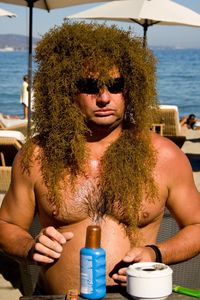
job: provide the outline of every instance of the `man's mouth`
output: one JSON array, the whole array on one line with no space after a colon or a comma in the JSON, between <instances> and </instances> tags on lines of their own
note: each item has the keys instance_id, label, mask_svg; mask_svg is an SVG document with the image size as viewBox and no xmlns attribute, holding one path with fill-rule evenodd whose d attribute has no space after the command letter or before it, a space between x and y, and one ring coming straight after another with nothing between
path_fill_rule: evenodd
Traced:
<instances>
[{"instance_id":1,"label":"man's mouth","mask_svg":"<svg viewBox=\"0 0 200 300\"><path fill-rule=\"evenodd\" d=\"M95 111L95 116L108 116L113 115L114 111L110 109L100 109Z\"/></svg>"}]
</instances>

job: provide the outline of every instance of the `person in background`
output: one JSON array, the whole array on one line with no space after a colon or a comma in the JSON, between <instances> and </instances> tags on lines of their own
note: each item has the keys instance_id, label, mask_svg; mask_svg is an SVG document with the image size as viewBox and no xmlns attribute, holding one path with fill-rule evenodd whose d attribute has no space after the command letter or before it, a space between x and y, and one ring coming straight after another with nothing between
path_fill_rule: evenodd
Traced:
<instances>
[{"instance_id":1,"label":"person in background","mask_svg":"<svg viewBox=\"0 0 200 300\"><path fill-rule=\"evenodd\" d=\"M102 237L101 246L106 250L107 287L110 291L121 290L126 283L126 267L134 262L155 261L172 264L190 259L200 252L200 196L195 185L191 166L186 156L173 142L149 130L158 107L156 92L155 59L149 48L144 49L140 38L135 37L129 32L104 25L65 22L61 27L56 27L45 34L36 49L36 59L38 66L34 81L35 109L33 115L33 132L22 149L17 153L12 169L12 181L0 210L0 246L2 250L19 260L41 265L41 271L37 286L36 294L63 294L72 289L79 289L80 271L80 248L84 247L86 229L88 225L97 224L101 226ZM157 236L164 213L166 206L181 228L173 237L158 243ZM29 229L36 214L38 214L41 230L35 238L30 235Z\"/></svg>"},{"instance_id":2,"label":"person in background","mask_svg":"<svg viewBox=\"0 0 200 300\"><path fill-rule=\"evenodd\" d=\"M23 81L20 93L20 102L23 106L24 114L24 118L27 119L28 119L28 95L29 95L28 91L29 87L28 82L29 82L28 77L28 75L24 75L23 77ZM31 92L31 112L33 109L33 104L34 100L33 89Z\"/></svg>"},{"instance_id":3,"label":"person in background","mask_svg":"<svg viewBox=\"0 0 200 300\"><path fill-rule=\"evenodd\" d=\"M25 119L28 119L28 75L24 75L23 78L23 82L21 87L20 96L20 102L23 106L24 116Z\"/></svg>"},{"instance_id":4,"label":"person in background","mask_svg":"<svg viewBox=\"0 0 200 300\"><path fill-rule=\"evenodd\" d=\"M198 130L200 130L200 123L197 118L195 114L191 114L188 116L184 116L181 120L180 122L181 126L186 127L189 129Z\"/></svg>"}]
</instances>

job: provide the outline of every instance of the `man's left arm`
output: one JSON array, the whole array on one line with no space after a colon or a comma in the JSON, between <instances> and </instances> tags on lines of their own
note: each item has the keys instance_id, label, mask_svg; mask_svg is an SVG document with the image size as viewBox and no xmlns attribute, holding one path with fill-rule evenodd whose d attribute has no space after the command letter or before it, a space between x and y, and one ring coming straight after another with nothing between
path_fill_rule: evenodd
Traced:
<instances>
[{"instance_id":1,"label":"man's left arm","mask_svg":"<svg viewBox=\"0 0 200 300\"><path fill-rule=\"evenodd\" d=\"M168 151L167 168L167 178L168 198L166 202L166 206L179 225L180 229L176 234L167 240L156 244L156 245L160 251L162 258L162 262L169 265L170 264L176 263L190 259L200 253L200 194L195 185L191 166L187 158L182 151L172 144L172 149ZM149 247L133 247L122 260L126 263L130 263L146 261L156 261L156 251ZM113 279L122 282L126 282L126 268L122 268L117 272L119 273L112 276Z\"/></svg>"},{"instance_id":2,"label":"man's left arm","mask_svg":"<svg viewBox=\"0 0 200 300\"><path fill-rule=\"evenodd\" d=\"M169 183L169 196L166 205L167 207L178 224L180 229L174 236L167 240L162 242L157 245L162 253L163 262L166 264L171 264L176 263L187 260L191 258L200 253L200 194L196 188L194 180L191 166L187 158L181 151L177 151L174 155L172 161L171 174Z\"/></svg>"}]
</instances>

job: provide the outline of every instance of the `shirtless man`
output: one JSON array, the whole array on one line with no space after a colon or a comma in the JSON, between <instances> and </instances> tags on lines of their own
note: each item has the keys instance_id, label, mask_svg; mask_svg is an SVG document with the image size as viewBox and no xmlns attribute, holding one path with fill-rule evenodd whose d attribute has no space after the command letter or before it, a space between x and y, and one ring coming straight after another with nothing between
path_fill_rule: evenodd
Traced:
<instances>
[{"instance_id":1,"label":"shirtless man","mask_svg":"<svg viewBox=\"0 0 200 300\"><path fill-rule=\"evenodd\" d=\"M129 33L102 25L66 24L59 28L55 28L47 34L39 44L36 51L38 66L34 84L35 95L34 136L17 155L13 164L11 185L4 199L0 212L0 245L3 250L18 259L27 259L42 266L38 285L44 294L65 294L68 289L79 288L79 250L85 243L86 227L94 222L100 224L102 231L102 247L106 250L107 286L123 285L126 283L126 269L127 263L156 260L156 252L150 247L144 246L155 243L161 253L163 263L170 264L186 260L198 254L200 250L200 196L195 186L189 161L180 149L169 140L149 131L156 107L155 76L154 57L148 49L143 49L141 41L132 37ZM180 231L170 239L156 244L157 235L165 207L169 209L180 226ZM28 231L35 213L38 213L42 230L34 240Z\"/></svg>"}]
</instances>

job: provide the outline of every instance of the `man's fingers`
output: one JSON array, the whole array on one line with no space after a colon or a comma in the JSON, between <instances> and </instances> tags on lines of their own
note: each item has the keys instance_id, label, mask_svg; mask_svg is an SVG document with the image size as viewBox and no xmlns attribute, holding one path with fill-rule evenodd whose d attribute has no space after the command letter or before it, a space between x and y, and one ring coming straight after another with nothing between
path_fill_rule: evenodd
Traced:
<instances>
[{"instance_id":1,"label":"man's fingers","mask_svg":"<svg viewBox=\"0 0 200 300\"><path fill-rule=\"evenodd\" d=\"M63 247L60 244L60 243L55 240L53 240L43 234L44 235L40 235L36 241L36 245L39 244L40 244L44 245L50 249L51 249L59 253L62 252ZM38 250L37 248L36 250Z\"/></svg>"},{"instance_id":2,"label":"man's fingers","mask_svg":"<svg viewBox=\"0 0 200 300\"><path fill-rule=\"evenodd\" d=\"M61 233L56 229L54 227L50 226L50 227L45 228L42 232L41 236L44 235L48 236L50 239L57 241L57 242L62 245L66 243L66 241L71 239L73 237L73 233L71 232L65 232Z\"/></svg>"},{"instance_id":3,"label":"man's fingers","mask_svg":"<svg viewBox=\"0 0 200 300\"><path fill-rule=\"evenodd\" d=\"M113 274L112 278L115 282L122 283L126 283L127 281L127 277L123 275L115 274Z\"/></svg>"},{"instance_id":4,"label":"man's fingers","mask_svg":"<svg viewBox=\"0 0 200 300\"><path fill-rule=\"evenodd\" d=\"M51 226L46 228L45 228L42 233L47 236L51 239L56 241L61 244L65 244L66 243L66 239L62 233L61 233L53 227Z\"/></svg>"},{"instance_id":5,"label":"man's fingers","mask_svg":"<svg viewBox=\"0 0 200 300\"><path fill-rule=\"evenodd\" d=\"M54 261L54 259L44 255L40 254L36 252L33 254L33 260L38 263L46 264L53 263Z\"/></svg>"},{"instance_id":6,"label":"man's fingers","mask_svg":"<svg viewBox=\"0 0 200 300\"><path fill-rule=\"evenodd\" d=\"M126 254L123 259L124 262L128 263L139 262L143 260L144 258L144 248L146 252L146 248L144 247L135 247L133 248L128 252Z\"/></svg>"},{"instance_id":7,"label":"man's fingers","mask_svg":"<svg viewBox=\"0 0 200 300\"><path fill-rule=\"evenodd\" d=\"M66 241L71 240L73 238L74 234L71 232L64 232L61 234L65 237Z\"/></svg>"},{"instance_id":8,"label":"man's fingers","mask_svg":"<svg viewBox=\"0 0 200 300\"><path fill-rule=\"evenodd\" d=\"M63 249L63 245L69 240L73 237L73 233L71 232L60 233L58 230L51 226L42 230L35 240L35 244L30 253L31 253L32 258L35 262L44 264L47 263L51 263L53 262L60 257Z\"/></svg>"},{"instance_id":9,"label":"man's fingers","mask_svg":"<svg viewBox=\"0 0 200 300\"><path fill-rule=\"evenodd\" d=\"M135 257L132 255L132 256L127 254L123 259L124 262L132 262L133 261Z\"/></svg>"},{"instance_id":10,"label":"man's fingers","mask_svg":"<svg viewBox=\"0 0 200 300\"><path fill-rule=\"evenodd\" d=\"M58 259L60 256L61 254L62 248L61 251L58 252L53 250L54 249L49 249L51 248L47 247L41 243L37 243L35 244L35 248L36 252L35 253L43 254L44 255L54 259Z\"/></svg>"},{"instance_id":11,"label":"man's fingers","mask_svg":"<svg viewBox=\"0 0 200 300\"><path fill-rule=\"evenodd\" d=\"M126 273L127 268L122 268L118 270L118 273L114 273L112 276L112 278L115 282L120 283L125 283L127 282L127 278Z\"/></svg>"}]
</instances>

